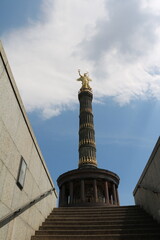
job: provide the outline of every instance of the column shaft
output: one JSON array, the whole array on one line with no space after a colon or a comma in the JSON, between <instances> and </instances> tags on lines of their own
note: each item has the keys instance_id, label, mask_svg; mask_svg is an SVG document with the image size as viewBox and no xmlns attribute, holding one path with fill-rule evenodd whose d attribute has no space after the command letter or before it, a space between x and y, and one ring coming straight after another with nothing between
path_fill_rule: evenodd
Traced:
<instances>
[{"instance_id":1,"label":"column shaft","mask_svg":"<svg viewBox=\"0 0 160 240\"><path fill-rule=\"evenodd\" d=\"M117 205L117 201L116 192L115 184L113 182L113 204Z\"/></svg>"},{"instance_id":2,"label":"column shaft","mask_svg":"<svg viewBox=\"0 0 160 240\"><path fill-rule=\"evenodd\" d=\"M83 168L88 167L88 165L92 166L93 167L97 167L96 155L96 151L95 136L93 118L92 107L92 103L93 95L91 89L81 89L78 95L80 104L79 126L79 168Z\"/></svg>"},{"instance_id":3,"label":"column shaft","mask_svg":"<svg viewBox=\"0 0 160 240\"><path fill-rule=\"evenodd\" d=\"M65 200L65 185L63 184L61 188L61 195L60 202L60 206L62 206L66 203Z\"/></svg>"},{"instance_id":4,"label":"column shaft","mask_svg":"<svg viewBox=\"0 0 160 240\"><path fill-rule=\"evenodd\" d=\"M94 198L95 202L98 202L98 196L97 187L97 183L96 179L94 179L93 184L94 194Z\"/></svg>"},{"instance_id":5,"label":"column shaft","mask_svg":"<svg viewBox=\"0 0 160 240\"><path fill-rule=\"evenodd\" d=\"M109 197L108 186L108 182L106 181L104 182L105 196L105 203L109 204Z\"/></svg>"},{"instance_id":6,"label":"column shaft","mask_svg":"<svg viewBox=\"0 0 160 240\"><path fill-rule=\"evenodd\" d=\"M84 184L84 180L81 180L81 201L84 202L85 202L85 193Z\"/></svg>"},{"instance_id":7,"label":"column shaft","mask_svg":"<svg viewBox=\"0 0 160 240\"><path fill-rule=\"evenodd\" d=\"M116 191L117 201L117 205L120 205L119 196L117 187L116 186Z\"/></svg>"},{"instance_id":8,"label":"column shaft","mask_svg":"<svg viewBox=\"0 0 160 240\"><path fill-rule=\"evenodd\" d=\"M73 202L73 182L71 182L70 181L69 186L70 200L70 204L74 203Z\"/></svg>"}]
</instances>

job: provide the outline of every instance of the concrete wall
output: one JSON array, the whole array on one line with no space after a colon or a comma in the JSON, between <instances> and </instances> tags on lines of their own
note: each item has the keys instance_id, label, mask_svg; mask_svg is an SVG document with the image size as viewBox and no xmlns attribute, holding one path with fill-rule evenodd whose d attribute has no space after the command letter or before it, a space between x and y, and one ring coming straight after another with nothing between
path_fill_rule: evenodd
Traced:
<instances>
[{"instance_id":1,"label":"concrete wall","mask_svg":"<svg viewBox=\"0 0 160 240\"><path fill-rule=\"evenodd\" d=\"M48 171L29 122L22 102L19 94L5 54L1 42L0 44L0 220L2 218L13 210L19 208L41 194L54 187L54 185ZM6 225L0 229L0 240L29 240L31 236L56 205L56 196L54 192L30 208ZM27 164L26 176L23 189L21 190L16 183L21 157L22 156Z\"/></svg>"},{"instance_id":2,"label":"concrete wall","mask_svg":"<svg viewBox=\"0 0 160 240\"><path fill-rule=\"evenodd\" d=\"M135 200L136 204L141 206L142 207L156 219L160 222L160 138L159 138L152 153L148 162L139 180L133 193Z\"/></svg>"}]
</instances>

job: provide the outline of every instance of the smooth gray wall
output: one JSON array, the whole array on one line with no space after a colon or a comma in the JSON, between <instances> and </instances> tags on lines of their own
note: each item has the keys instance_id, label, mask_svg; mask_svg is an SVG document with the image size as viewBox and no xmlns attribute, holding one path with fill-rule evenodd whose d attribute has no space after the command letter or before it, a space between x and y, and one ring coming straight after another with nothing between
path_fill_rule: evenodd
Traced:
<instances>
[{"instance_id":1,"label":"smooth gray wall","mask_svg":"<svg viewBox=\"0 0 160 240\"><path fill-rule=\"evenodd\" d=\"M2 46L0 43L0 219L1 219L13 210L14 210L29 202L36 197L54 187L54 185L51 178L40 150L33 132L28 119L21 99L12 74L5 54ZM0 229L0 240L30 240L31 237L51 211L56 205L56 197L54 193L51 194L27 210L18 217L11 221L11 222ZM22 190L16 184L21 156L23 157L27 164L27 168L24 186Z\"/></svg>"},{"instance_id":2,"label":"smooth gray wall","mask_svg":"<svg viewBox=\"0 0 160 240\"><path fill-rule=\"evenodd\" d=\"M139 180L133 193L135 199L135 203L140 206L144 208L147 212L153 216L153 218L160 222L160 138L159 138L152 153L142 174Z\"/></svg>"}]
</instances>

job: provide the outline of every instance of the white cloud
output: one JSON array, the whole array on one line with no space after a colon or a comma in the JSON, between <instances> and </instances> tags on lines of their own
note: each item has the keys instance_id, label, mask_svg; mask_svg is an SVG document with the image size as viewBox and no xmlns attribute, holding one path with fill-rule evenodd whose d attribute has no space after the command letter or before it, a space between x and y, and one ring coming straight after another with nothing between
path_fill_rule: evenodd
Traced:
<instances>
[{"instance_id":1,"label":"white cloud","mask_svg":"<svg viewBox=\"0 0 160 240\"><path fill-rule=\"evenodd\" d=\"M34 22L30 22L28 27L21 28L5 34L3 37L3 42L17 83L28 111L41 110L43 116L46 118L59 115L63 110L73 108L75 103L77 103L77 92L80 86L74 79L78 78L77 69L80 68L84 71L88 70L93 80L92 85L97 101L101 102L101 97L112 97L120 104L124 104L128 103L133 99L141 99L152 97L159 99L160 93L160 76L157 69L160 69L160 56L158 55L160 48L160 31L158 27L160 4L155 0L132 0L128 1L116 0L80 0L64 0L58 1L44 0L42 7L43 8L41 20Z\"/></svg>"},{"instance_id":2,"label":"white cloud","mask_svg":"<svg viewBox=\"0 0 160 240\"><path fill-rule=\"evenodd\" d=\"M53 108L44 108L43 113L44 118L47 119L52 117L57 116L60 114L60 108L55 109Z\"/></svg>"}]
</instances>

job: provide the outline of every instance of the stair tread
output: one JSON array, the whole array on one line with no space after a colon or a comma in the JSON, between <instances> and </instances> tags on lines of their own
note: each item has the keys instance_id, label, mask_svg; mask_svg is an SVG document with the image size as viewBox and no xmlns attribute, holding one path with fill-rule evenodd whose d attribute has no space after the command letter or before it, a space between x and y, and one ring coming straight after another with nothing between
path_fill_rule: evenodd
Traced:
<instances>
[{"instance_id":1,"label":"stair tread","mask_svg":"<svg viewBox=\"0 0 160 240\"><path fill-rule=\"evenodd\" d=\"M97 236L95 237L104 236L120 236L123 234L119 233L115 233L117 234L103 234L89 235L85 234L81 235L74 235L75 236L82 236L80 237L87 236ZM139 234L138 235L139 236L160 236L160 233L141 233ZM68 235L62 234L64 235L57 235L59 236L55 235L51 235L45 234L47 235L38 235L35 237L39 237L44 236L42 237L48 236L52 236L50 237L57 236L55 237L62 236L74 236L72 235L70 235L66 234ZM138 234L132 233L124 233L123 236L138 236L136 235Z\"/></svg>"},{"instance_id":2,"label":"stair tread","mask_svg":"<svg viewBox=\"0 0 160 240\"><path fill-rule=\"evenodd\" d=\"M116 226L118 225L91 225L93 226L88 225L82 226L76 225L54 226L49 225L41 226L40 229L41 230L49 228L48 229L54 228L52 229L59 229L74 228L72 229L80 228L87 229L98 228L102 229L100 228L108 228L106 229L120 227L124 229L133 228L133 227L136 228L140 229L141 228L143 229L147 227L147 228L151 229L155 229L160 227L157 225L150 225L150 224L146 226L147 225L136 225L132 226L130 223L130 225L126 225L120 224L121 225Z\"/></svg>"},{"instance_id":3,"label":"stair tread","mask_svg":"<svg viewBox=\"0 0 160 240\"><path fill-rule=\"evenodd\" d=\"M89 219L86 221L83 220L85 219L80 219L75 221L75 219L48 219L44 222L48 223L53 224L51 223L56 224L60 223L64 224L62 223L68 224L66 223L74 224L79 223L79 224L83 223L85 224L89 223L91 224L96 222L100 224L101 223L105 222L106 224L111 222L109 221L104 221L107 219L98 219L100 220L93 219ZM116 218L118 219L114 219L114 223L120 223L118 222L126 224L127 222L130 223L152 223L155 222L150 219L145 219L145 222L144 219L131 219L133 218L129 219L124 219Z\"/></svg>"},{"instance_id":4,"label":"stair tread","mask_svg":"<svg viewBox=\"0 0 160 240\"><path fill-rule=\"evenodd\" d=\"M64 232L74 232L72 233L79 232L90 232L94 233L101 232L118 232L122 233L127 231L128 232L139 232L144 231L144 229L125 229L118 228L114 229L90 229L86 230L82 229L79 230L75 229L67 230L69 229L54 230L56 229L52 230L42 230L44 229L36 231L38 233L47 232L51 233L55 232L53 233L59 232L63 233ZM159 231L159 235L160 233L160 229L156 228L158 229L154 229L150 228L152 229L146 229L145 228L145 232L152 231L152 230L157 231L155 230Z\"/></svg>"},{"instance_id":5,"label":"stair tread","mask_svg":"<svg viewBox=\"0 0 160 240\"><path fill-rule=\"evenodd\" d=\"M49 217L48 220L62 220L60 219L67 220L87 220L85 221L89 220L93 220L97 221L101 219L103 220L104 219L109 220L124 219L122 220L127 219L127 220L129 219L133 219L133 216L127 216L127 218L124 216L96 216L96 218L91 216L89 217L90 216L86 217L80 216L75 217L74 215L74 217L70 216L65 216L67 217ZM135 217L134 215L134 219L144 220L152 220L152 218L151 217L147 217L147 219L146 218L146 217L139 216Z\"/></svg>"},{"instance_id":6,"label":"stair tread","mask_svg":"<svg viewBox=\"0 0 160 240\"><path fill-rule=\"evenodd\" d=\"M54 213L49 215L49 217L53 216L57 217L55 216L78 216L76 215L81 216L91 216L106 215L110 216L114 215L113 216L122 215L129 216L127 215L135 216L133 215L137 216L135 215L140 216L148 216L147 214L142 212L143 213L134 212L130 213L126 212L109 212L105 213L107 212L90 213L85 213L87 212L81 213L83 212L79 213L75 212L77 213Z\"/></svg>"}]
</instances>

